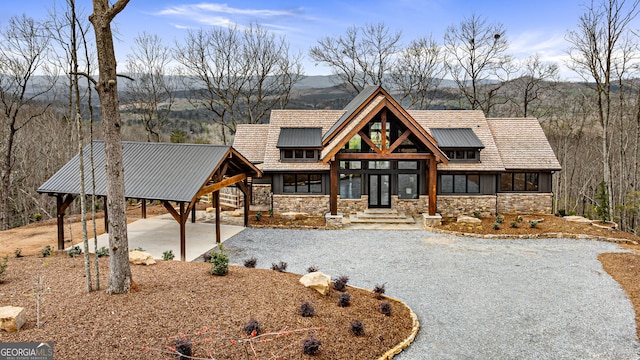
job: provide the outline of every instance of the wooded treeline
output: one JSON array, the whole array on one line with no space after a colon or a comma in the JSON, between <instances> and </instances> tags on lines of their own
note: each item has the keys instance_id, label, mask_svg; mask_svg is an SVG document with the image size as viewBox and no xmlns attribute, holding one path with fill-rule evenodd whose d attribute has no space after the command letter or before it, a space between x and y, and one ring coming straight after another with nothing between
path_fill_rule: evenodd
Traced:
<instances>
[{"instance_id":1,"label":"wooded treeline","mask_svg":"<svg viewBox=\"0 0 640 360\"><path fill-rule=\"evenodd\" d=\"M315 98L294 87L303 77L302 54L291 51L287 40L257 25L190 30L184 38L171 42L154 34L137 34L129 55L118 69L133 79L120 78L120 101L124 140L231 143L237 124L265 122L271 109L296 107L315 108L339 108L365 86L382 84L408 108L416 109L478 109L490 117L538 117L564 169L553 177L558 211L594 215L608 206L606 213L626 231L638 232L640 198L638 160L640 153L640 84L637 18L639 1L601 0L588 5L567 35L569 66L584 81L568 82L558 75L558 64L544 62L538 53L526 59L514 59L509 52L509 32L503 25L475 13L448 27L442 40L429 35L405 41L401 33L382 24L369 24L318 39L305 56L331 68L337 80L330 97ZM74 99L71 85L69 8L52 9L50 19L15 17L0 27L0 230L33 222L35 214L55 217L53 200L34 191L77 152L76 103L80 102L84 139L101 138L100 126L92 130L89 114L96 101L88 99L90 84L86 84L79 100ZM89 74L96 72L95 45L86 35L88 15L80 12L79 72ZM605 195L597 193L599 183L605 183ZM453 84L444 88L442 78Z\"/></svg>"}]
</instances>

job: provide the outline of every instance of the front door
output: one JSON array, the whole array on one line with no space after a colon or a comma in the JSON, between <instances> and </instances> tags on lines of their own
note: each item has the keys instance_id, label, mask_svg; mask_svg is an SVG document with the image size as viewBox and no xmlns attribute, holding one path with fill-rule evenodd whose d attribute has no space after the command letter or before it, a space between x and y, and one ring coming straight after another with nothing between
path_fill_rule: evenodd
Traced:
<instances>
[{"instance_id":1,"label":"front door","mask_svg":"<svg viewBox=\"0 0 640 360\"><path fill-rule=\"evenodd\" d=\"M386 174L369 174L369 208L391 208L390 193L390 175Z\"/></svg>"}]
</instances>

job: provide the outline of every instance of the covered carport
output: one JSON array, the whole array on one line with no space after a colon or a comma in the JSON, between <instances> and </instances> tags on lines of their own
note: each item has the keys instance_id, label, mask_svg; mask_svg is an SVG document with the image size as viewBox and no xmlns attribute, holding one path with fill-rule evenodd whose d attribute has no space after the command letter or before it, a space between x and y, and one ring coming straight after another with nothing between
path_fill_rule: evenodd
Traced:
<instances>
[{"instance_id":1,"label":"covered carport","mask_svg":"<svg viewBox=\"0 0 640 360\"><path fill-rule=\"evenodd\" d=\"M262 172L230 146L197 144L123 142L123 162L125 186L125 198L142 200L142 217L146 218L146 200L160 201L180 226L180 252L181 260L185 261L186 245L186 222L191 213L192 222L195 222L195 206L201 197L211 193L216 214L215 218L216 242L220 242L220 210L219 191L226 186L236 185L244 195L244 226L247 226L251 192L250 178L262 176ZM64 218L66 210L80 194L80 155L76 155L36 191L57 197L57 213L58 249L64 250ZM103 141L93 141L94 187L91 174L90 144L84 148L85 194L99 196L106 203L106 172L104 146ZM105 231L108 231L108 210L105 205Z\"/></svg>"}]
</instances>

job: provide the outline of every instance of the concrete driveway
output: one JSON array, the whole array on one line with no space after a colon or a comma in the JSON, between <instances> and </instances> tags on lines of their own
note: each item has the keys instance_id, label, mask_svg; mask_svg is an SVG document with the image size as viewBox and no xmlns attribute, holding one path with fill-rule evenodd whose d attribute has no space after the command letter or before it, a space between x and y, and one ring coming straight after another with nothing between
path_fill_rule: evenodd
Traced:
<instances>
[{"instance_id":1,"label":"concrete driveway","mask_svg":"<svg viewBox=\"0 0 640 360\"><path fill-rule=\"evenodd\" d=\"M636 336L635 315L630 302L621 288L602 268L597 258L598 253L622 251L616 244L600 242L559 239L512 240L492 240L452 237L423 231L307 230L247 229L225 241L225 248L233 264L253 256L258 259L258 267L269 268L272 262L284 261L289 264L288 271L303 274L311 264L333 276L348 275L352 284L367 288L386 282L387 294L405 301L419 316L422 328L416 340L398 359L638 359L640 345Z\"/></svg>"}]
</instances>

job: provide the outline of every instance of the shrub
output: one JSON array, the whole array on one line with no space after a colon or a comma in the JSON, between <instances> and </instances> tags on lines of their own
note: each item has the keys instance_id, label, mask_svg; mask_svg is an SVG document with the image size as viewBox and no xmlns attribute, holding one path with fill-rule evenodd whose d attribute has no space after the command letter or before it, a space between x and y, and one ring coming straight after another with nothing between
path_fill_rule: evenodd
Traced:
<instances>
[{"instance_id":1,"label":"shrub","mask_svg":"<svg viewBox=\"0 0 640 360\"><path fill-rule=\"evenodd\" d=\"M273 217L274 215L273 207L272 209L271 207L268 211L270 217Z\"/></svg>"},{"instance_id":2,"label":"shrub","mask_svg":"<svg viewBox=\"0 0 640 360\"><path fill-rule=\"evenodd\" d=\"M180 354L179 359L180 360L184 360L191 359L192 353L192 344L190 340L186 339L179 339L174 344L176 353Z\"/></svg>"},{"instance_id":3,"label":"shrub","mask_svg":"<svg viewBox=\"0 0 640 360\"><path fill-rule=\"evenodd\" d=\"M390 303L386 302L381 302L379 306L379 311L383 314L387 316L391 316L391 311L392 309Z\"/></svg>"},{"instance_id":4,"label":"shrub","mask_svg":"<svg viewBox=\"0 0 640 360\"><path fill-rule=\"evenodd\" d=\"M172 250L165 250L162 255L162 259L166 261L171 260L172 260L176 257L175 256Z\"/></svg>"},{"instance_id":5,"label":"shrub","mask_svg":"<svg viewBox=\"0 0 640 360\"><path fill-rule=\"evenodd\" d=\"M345 288L349 279L348 276L342 275L333 281L333 286L335 290L340 291L344 291Z\"/></svg>"},{"instance_id":6,"label":"shrub","mask_svg":"<svg viewBox=\"0 0 640 360\"><path fill-rule=\"evenodd\" d=\"M496 220L492 226L493 229L495 230L499 230L500 228L500 222L499 224Z\"/></svg>"},{"instance_id":7,"label":"shrub","mask_svg":"<svg viewBox=\"0 0 640 360\"><path fill-rule=\"evenodd\" d=\"M530 223L530 227L532 228L536 228L538 224L538 221L531 220L529 223Z\"/></svg>"},{"instance_id":8,"label":"shrub","mask_svg":"<svg viewBox=\"0 0 640 360\"><path fill-rule=\"evenodd\" d=\"M510 224L511 227L514 228L518 228L518 222L516 221L512 221Z\"/></svg>"},{"instance_id":9,"label":"shrub","mask_svg":"<svg viewBox=\"0 0 640 360\"><path fill-rule=\"evenodd\" d=\"M360 336L364 335L364 326L362 322L357 320L356 320L352 322L351 323L351 332L356 336Z\"/></svg>"},{"instance_id":10,"label":"shrub","mask_svg":"<svg viewBox=\"0 0 640 360\"><path fill-rule=\"evenodd\" d=\"M514 218L514 222L515 221L519 223L523 221L523 218L521 216L517 216Z\"/></svg>"},{"instance_id":11,"label":"shrub","mask_svg":"<svg viewBox=\"0 0 640 360\"><path fill-rule=\"evenodd\" d=\"M375 294L377 299L381 299L386 290L385 288L385 284L379 285L380 284L376 284L373 289L374 294Z\"/></svg>"},{"instance_id":12,"label":"shrub","mask_svg":"<svg viewBox=\"0 0 640 360\"><path fill-rule=\"evenodd\" d=\"M314 355L318 353L320 349L321 343L322 342L312 336L309 338L304 340L302 344L303 352L304 354L309 355Z\"/></svg>"},{"instance_id":13,"label":"shrub","mask_svg":"<svg viewBox=\"0 0 640 360\"><path fill-rule=\"evenodd\" d=\"M339 298L338 305L341 307L348 307L350 304L350 299L351 297L349 293L342 293Z\"/></svg>"},{"instance_id":14,"label":"shrub","mask_svg":"<svg viewBox=\"0 0 640 360\"><path fill-rule=\"evenodd\" d=\"M49 245L46 245L41 251L41 256L43 257L47 257L52 255L53 253L53 251Z\"/></svg>"},{"instance_id":15,"label":"shrub","mask_svg":"<svg viewBox=\"0 0 640 360\"><path fill-rule=\"evenodd\" d=\"M8 256L5 255L2 261L0 261L0 279L4 274L4 273L8 265Z\"/></svg>"},{"instance_id":16,"label":"shrub","mask_svg":"<svg viewBox=\"0 0 640 360\"><path fill-rule=\"evenodd\" d=\"M144 252L145 250L141 247L139 246L135 248L130 250L130 252L133 251L139 251Z\"/></svg>"},{"instance_id":17,"label":"shrub","mask_svg":"<svg viewBox=\"0 0 640 360\"><path fill-rule=\"evenodd\" d=\"M496 221L495 222L499 224L502 224L504 221L504 217L500 215L499 215L496 217Z\"/></svg>"},{"instance_id":18,"label":"shrub","mask_svg":"<svg viewBox=\"0 0 640 360\"><path fill-rule=\"evenodd\" d=\"M285 262L281 261L278 263L272 263L271 270L274 270L280 272L285 272L287 268L288 264Z\"/></svg>"},{"instance_id":19,"label":"shrub","mask_svg":"<svg viewBox=\"0 0 640 360\"><path fill-rule=\"evenodd\" d=\"M251 258L245 260L244 262L244 266L248 268L255 268L257 264L257 260L255 257L251 257Z\"/></svg>"},{"instance_id":20,"label":"shrub","mask_svg":"<svg viewBox=\"0 0 640 360\"><path fill-rule=\"evenodd\" d=\"M34 220L37 222L41 221L42 219L42 215L39 213L35 213L33 216Z\"/></svg>"},{"instance_id":21,"label":"shrub","mask_svg":"<svg viewBox=\"0 0 640 360\"><path fill-rule=\"evenodd\" d=\"M569 210L568 212L567 210L567 215L569 216L573 216L577 215L577 214L576 210Z\"/></svg>"},{"instance_id":22,"label":"shrub","mask_svg":"<svg viewBox=\"0 0 640 360\"><path fill-rule=\"evenodd\" d=\"M319 271L318 267L314 265L311 266L307 268L307 272L310 273Z\"/></svg>"},{"instance_id":23,"label":"shrub","mask_svg":"<svg viewBox=\"0 0 640 360\"><path fill-rule=\"evenodd\" d=\"M68 256L74 258L75 258L75 256L79 255L83 252L82 251L78 245L71 247L67 252Z\"/></svg>"},{"instance_id":24,"label":"shrub","mask_svg":"<svg viewBox=\"0 0 640 360\"><path fill-rule=\"evenodd\" d=\"M14 254L16 258L18 258L22 257L21 250L21 248L17 248L14 250Z\"/></svg>"},{"instance_id":25,"label":"shrub","mask_svg":"<svg viewBox=\"0 0 640 360\"><path fill-rule=\"evenodd\" d=\"M213 249L210 254L210 262L213 264L210 270L210 274L214 275L223 276L227 275L228 271L228 265L229 259L227 255L223 253L222 245L218 245L219 252Z\"/></svg>"},{"instance_id":26,"label":"shrub","mask_svg":"<svg viewBox=\"0 0 640 360\"><path fill-rule=\"evenodd\" d=\"M314 315L315 311L315 310L312 304L308 302L303 302L300 307L299 312L302 317L311 317Z\"/></svg>"},{"instance_id":27,"label":"shrub","mask_svg":"<svg viewBox=\"0 0 640 360\"><path fill-rule=\"evenodd\" d=\"M99 258L109 256L109 249L103 246L104 247L102 247L96 251L96 256Z\"/></svg>"},{"instance_id":28,"label":"shrub","mask_svg":"<svg viewBox=\"0 0 640 360\"><path fill-rule=\"evenodd\" d=\"M563 217L567 215L566 210L564 209L560 209L557 214L558 216Z\"/></svg>"},{"instance_id":29,"label":"shrub","mask_svg":"<svg viewBox=\"0 0 640 360\"><path fill-rule=\"evenodd\" d=\"M260 221L262 217L262 213L263 212L259 211L255 214L256 220L256 221Z\"/></svg>"},{"instance_id":30,"label":"shrub","mask_svg":"<svg viewBox=\"0 0 640 360\"><path fill-rule=\"evenodd\" d=\"M481 219L482 215L479 211L474 211L473 214L474 217L480 219Z\"/></svg>"},{"instance_id":31,"label":"shrub","mask_svg":"<svg viewBox=\"0 0 640 360\"><path fill-rule=\"evenodd\" d=\"M251 319L244 327L245 335L254 337L258 335L259 333L259 323L255 319Z\"/></svg>"}]
</instances>

